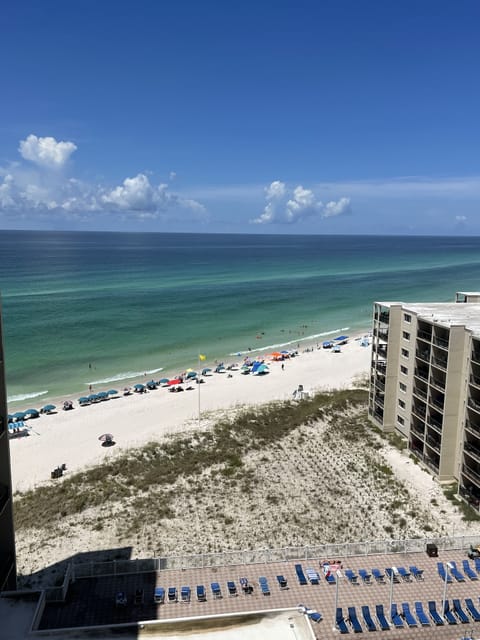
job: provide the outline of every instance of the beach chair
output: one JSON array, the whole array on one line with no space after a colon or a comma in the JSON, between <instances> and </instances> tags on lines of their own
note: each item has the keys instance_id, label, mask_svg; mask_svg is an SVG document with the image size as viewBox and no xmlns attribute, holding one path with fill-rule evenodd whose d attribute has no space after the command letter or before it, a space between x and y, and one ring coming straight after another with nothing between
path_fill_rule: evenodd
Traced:
<instances>
[{"instance_id":1,"label":"beach chair","mask_svg":"<svg viewBox=\"0 0 480 640\"><path fill-rule=\"evenodd\" d=\"M270 591L267 579L267 578L263 576L259 578L259 584L261 591L263 595L270 595Z\"/></svg>"},{"instance_id":2,"label":"beach chair","mask_svg":"<svg viewBox=\"0 0 480 640\"><path fill-rule=\"evenodd\" d=\"M467 575L470 580L474 581L478 580L478 576L477 574L471 567L468 559L464 559L462 562L463 569L465 574Z\"/></svg>"},{"instance_id":3,"label":"beach chair","mask_svg":"<svg viewBox=\"0 0 480 640\"><path fill-rule=\"evenodd\" d=\"M359 575L363 582L363 583L369 585L373 583L371 581L372 575L369 573L364 569L359 569Z\"/></svg>"},{"instance_id":4,"label":"beach chair","mask_svg":"<svg viewBox=\"0 0 480 640\"><path fill-rule=\"evenodd\" d=\"M176 587L169 587L168 590L167 595L168 603L177 602L177 591Z\"/></svg>"},{"instance_id":5,"label":"beach chair","mask_svg":"<svg viewBox=\"0 0 480 640\"><path fill-rule=\"evenodd\" d=\"M480 572L480 557L475 557L474 559L475 569L479 574Z\"/></svg>"},{"instance_id":6,"label":"beach chair","mask_svg":"<svg viewBox=\"0 0 480 640\"><path fill-rule=\"evenodd\" d=\"M251 585L246 577L240 577L239 580L242 590L245 595L251 595L253 592L253 586Z\"/></svg>"},{"instance_id":7,"label":"beach chair","mask_svg":"<svg viewBox=\"0 0 480 640\"><path fill-rule=\"evenodd\" d=\"M464 576L458 569L455 562L451 561L449 564L451 565L450 571L454 578L459 582L463 582L465 581L465 577Z\"/></svg>"},{"instance_id":8,"label":"beach chair","mask_svg":"<svg viewBox=\"0 0 480 640\"><path fill-rule=\"evenodd\" d=\"M204 585L197 585L196 587L196 591L197 601L201 602L205 602L207 599L205 587Z\"/></svg>"},{"instance_id":9,"label":"beach chair","mask_svg":"<svg viewBox=\"0 0 480 640\"><path fill-rule=\"evenodd\" d=\"M416 620L412 614L408 603L405 602L401 604L402 609L402 613L403 617L409 628L416 627L418 626Z\"/></svg>"},{"instance_id":10,"label":"beach chair","mask_svg":"<svg viewBox=\"0 0 480 640\"><path fill-rule=\"evenodd\" d=\"M276 576L280 589L284 590L287 589L288 589L288 585L287 581L283 575L278 575Z\"/></svg>"},{"instance_id":11,"label":"beach chair","mask_svg":"<svg viewBox=\"0 0 480 640\"><path fill-rule=\"evenodd\" d=\"M376 616L380 626L381 630L384 631L390 630L390 626L385 616L384 609L382 604L377 604L376 607Z\"/></svg>"},{"instance_id":12,"label":"beach chair","mask_svg":"<svg viewBox=\"0 0 480 640\"><path fill-rule=\"evenodd\" d=\"M182 586L181 589L181 602L185 603L189 603L191 599L191 590L189 586Z\"/></svg>"},{"instance_id":13,"label":"beach chair","mask_svg":"<svg viewBox=\"0 0 480 640\"><path fill-rule=\"evenodd\" d=\"M391 620L395 628L403 628L404 624L397 607L396 603L392 603L391 608Z\"/></svg>"},{"instance_id":14,"label":"beach chair","mask_svg":"<svg viewBox=\"0 0 480 640\"><path fill-rule=\"evenodd\" d=\"M336 625L338 628L341 634L345 634L349 633L349 630L347 625L343 616L342 608L337 608L336 611Z\"/></svg>"},{"instance_id":15,"label":"beach chair","mask_svg":"<svg viewBox=\"0 0 480 640\"><path fill-rule=\"evenodd\" d=\"M236 586L234 581L227 581L227 587L229 595L230 596L236 596L238 595Z\"/></svg>"},{"instance_id":16,"label":"beach chair","mask_svg":"<svg viewBox=\"0 0 480 640\"><path fill-rule=\"evenodd\" d=\"M307 614L308 616L312 621L317 623L321 621L322 620L322 616L319 612L315 611L312 611Z\"/></svg>"},{"instance_id":17,"label":"beach chair","mask_svg":"<svg viewBox=\"0 0 480 640\"><path fill-rule=\"evenodd\" d=\"M466 598L465 601L466 606L474 622L480 622L480 611L476 608L472 599L470 598Z\"/></svg>"},{"instance_id":18,"label":"beach chair","mask_svg":"<svg viewBox=\"0 0 480 640\"><path fill-rule=\"evenodd\" d=\"M317 571L312 568L307 568L306 570L306 574L308 579L310 583L316 585L320 584L320 577Z\"/></svg>"},{"instance_id":19,"label":"beach chair","mask_svg":"<svg viewBox=\"0 0 480 640\"><path fill-rule=\"evenodd\" d=\"M435 601L428 601L428 608L430 616L432 620L436 626L441 626L445 623L444 622L442 618L436 609L436 605Z\"/></svg>"},{"instance_id":20,"label":"beach chair","mask_svg":"<svg viewBox=\"0 0 480 640\"><path fill-rule=\"evenodd\" d=\"M354 584L358 584L358 576L356 575L355 574L353 570L347 569L344 573L350 583Z\"/></svg>"},{"instance_id":21,"label":"beach chair","mask_svg":"<svg viewBox=\"0 0 480 640\"><path fill-rule=\"evenodd\" d=\"M448 601L445 601L443 605L443 614L446 621L451 625L456 625L457 623L457 619L451 609Z\"/></svg>"},{"instance_id":22,"label":"beach chair","mask_svg":"<svg viewBox=\"0 0 480 640\"><path fill-rule=\"evenodd\" d=\"M458 618L462 624L465 624L470 622L470 620L468 616L463 609L461 605L460 599L452 599L453 609Z\"/></svg>"},{"instance_id":23,"label":"beach chair","mask_svg":"<svg viewBox=\"0 0 480 640\"><path fill-rule=\"evenodd\" d=\"M415 565L411 565L409 568L411 573L414 577L415 579L419 581L423 581L424 577L423 574L423 570L418 569Z\"/></svg>"},{"instance_id":24,"label":"beach chair","mask_svg":"<svg viewBox=\"0 0 480 640\"><path fill-rule=\"evenodd\" d=\"M302 565L300 564L295 564L295 569L298 580L300 585L307 585L307 580L303 571Z\"/></svg>"},{"instance_id":25,"label":"beach chair","mask_svg":"<svg viewBox=\"0 0 480 640\"><path fill-rule=\"evenodd\" d=\"M215 599L221 599L222 595L220 585L218 582L212 582L211 584L211 588L212 594Z\"/></svg>"},{"instance_id":26,"label":"beach chair","mask_svg":"<svg viewBox=\"0 0 480 640\"><path fill-rule=\"evenodd\" d=\"M354 633L361 633L363 630L357 616L355 607L353 605L352 607L348 607L348 618L352 626Z\"/></svg>"},{"instance_id":27,"label":"beach chair","mask_svg":"<svg viewBox=\"0 0 480 640\"><path fill-rule=\"evenodd\" d=\"M444 583L447 578L447 583L451 583L453 581L451 573L449 572L447 576L446 571L446 570L443 563L439 562L437 564L437 570L439 575Z\"/></svg>"},{"instance_id":28,"label":"beach chair","mask_svg":"<svg viewBox=\"0 0 480 640\"><path fill-rule=\"evenodd\" d=\"M165 600L165 589L162 587L156 587L154 593L154 603L159 604L164 604Z\"/></svg>"},{"instance_id":29,"label":"beach chair","mask_svg":"<svg viewBox=\"0 0 480 640\"><path fill-rule=\"evenodd\" d=\"M372 574L376 582L379 583L384 584L385 582L385 575L378 569L374 568L373 570L372 568Z\"/></svg>"},{"instance_id":30,"label":"beach chair","mask_svg":"<svg viewBox=\"0 0 480 640\"><path fill-rule=\"evenodd\" d=\"M412 581L412 577L410 572L403 567L398 567L398 572L403 580L406 582L410 582Z\"/></svg>"},{"instance_id":31,"label":"beach chair","mask_svg":"<svg viewBox=\"0 0 480 640\"><path fill-rule=\"evenodd\" d=\"M393 577L393 582L398 584L399 582L400 584L400 576L397 568L395 571L393 568L388 567L386 568L385 569L385 573L387 577L388 581L391 581Z\"/></svg>"},{"instance_id":32,"label":"beach chair","mask_svg":"<svg viewBox=\"0 0 480 640\"><path fill-rule=\"evenodd\" d=\"M419 621L422 626L430 626L430 621L423 608L423 606L421 602L420 601L416 601L414 605L415 607L415 612L417 617Z\"/></svg>"},{"instance_id":33,"label":"beach chair","mask_svg":"<svg viewBox=\"0 0 480 640\"><path fill-rule=\"evenodd\" d=\"M376 626L373 620L368 606L364 604L361 608L363 618L367 627L368 631L373 632L371 631L376 631Z\"/></svg>"}]
</instances>

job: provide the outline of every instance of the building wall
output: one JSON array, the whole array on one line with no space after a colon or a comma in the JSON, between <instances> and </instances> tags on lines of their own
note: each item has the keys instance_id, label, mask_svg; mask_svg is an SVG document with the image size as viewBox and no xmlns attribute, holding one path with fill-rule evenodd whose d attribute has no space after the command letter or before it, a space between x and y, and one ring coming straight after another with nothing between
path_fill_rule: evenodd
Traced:
<instances>
[{"instance_id":1,"label":"building wall","mask_svg":"<svg viewBox=\"0 0 480 640\"><path fill-rule=\"evenodd\" d=\"M3 341L1 300L0 303L0 591L16 589L16 573L15 544L13 518L10 459L8 436L8 420L6 391L4 350Z\"/></svg>"}]
</instances>

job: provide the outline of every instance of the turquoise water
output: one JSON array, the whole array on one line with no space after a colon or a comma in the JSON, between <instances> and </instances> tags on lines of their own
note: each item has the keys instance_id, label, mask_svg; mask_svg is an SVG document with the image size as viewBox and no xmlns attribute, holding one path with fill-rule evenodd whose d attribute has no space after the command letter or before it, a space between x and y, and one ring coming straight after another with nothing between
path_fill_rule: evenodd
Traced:
<instances>
[{"instance_id":1,"label":"turquoise water","mask_svg":"<svg viewBox=\"0 0 480 640\"><path fill-rule=\"evenodd\" d=\"M348 328L349 332L362 331L370 327L373 300L452 301L456 290L480 290L480 238L375 237L363 236L293 236L127 233L30 232L1 231L0 244L0 287L2 294L8 395L11 408L41 405L48 399L84 394L90 383L96 390L120 387L147 372L153 377L197 366L198 353L205 353L209 360L235 360L234 354L292 344Z\"/></svg>"}]
</instances>

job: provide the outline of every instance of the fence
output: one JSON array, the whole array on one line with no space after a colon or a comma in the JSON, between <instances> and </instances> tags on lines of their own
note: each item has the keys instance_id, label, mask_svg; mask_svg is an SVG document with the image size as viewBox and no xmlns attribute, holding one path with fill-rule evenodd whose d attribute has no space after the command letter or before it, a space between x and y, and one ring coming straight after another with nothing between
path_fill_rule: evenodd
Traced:
<instances>
[{"instance_id":1,"label":"fence","mask_svg":"<svg viewBox=\"0 0 480 640\"><path fill-rule=\"evenodd\" d=\"M345 559L349 557L359 556L416 553L425 551L427 543L435 543L442 551L466 549L472 544L476 546L480 541L479 537L463 535L454 537L389 540L322 545L303 547L288 547L276 549L245 550L220 553L208 553L192 555L185 555L129 560L117 560L97 563L93 562L81 563L71 565L72 572L68 579L77 579L89 577L138 573L165 570L202 568L254 564L264 564L297 560L324 559Z\"/></svg>"}]
</instances>

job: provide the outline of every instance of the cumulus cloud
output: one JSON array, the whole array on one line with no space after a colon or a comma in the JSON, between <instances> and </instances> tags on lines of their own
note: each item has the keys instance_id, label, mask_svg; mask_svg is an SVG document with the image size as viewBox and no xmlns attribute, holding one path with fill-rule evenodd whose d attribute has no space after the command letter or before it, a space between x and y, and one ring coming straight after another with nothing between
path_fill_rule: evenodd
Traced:
<instances>
[{"instance_id":1,"label":"cumulus cloud","mask_svg":"<svg viewBox=\"0 0 480 640\"><path fill-rule=\"evenodd\" d=\"M325 204L318 198L312 190L299 185L292 190L288 188L286 184L280 181L274 181L264 189L266 203L262 214L250 222L257 224L264 224L281 223L292 224L303 221L309 218L320 218L333 217L350 212L350 199L344 196L337 201L330 201Z\"/></svg>"},{"instance_id":2,"label":"cumulus cloud","mask_svg":"<svg viewBox=\"0 0 480 640\"><path fill-rule=\"evenodd\" d=\"M53 168L57 169L63 167L73 153L77 150L77 146L73 142L58 141L52 137L37 137L36 135L30 134L25 140L21 140L18 149L23 158L32 162L41 167Z\"/></svg>"},{"instance_id":3,"label":"cumulus cloud","mask_svg":"<svg viewBox=\"0 0 480 640\"><path fill-rule=\"evenodd\" d=\"M467 218L466 216L462 215L456 215L455 218L456 222L461 223L462 223L466 222Z\"/></svg>"}]
</instances>

